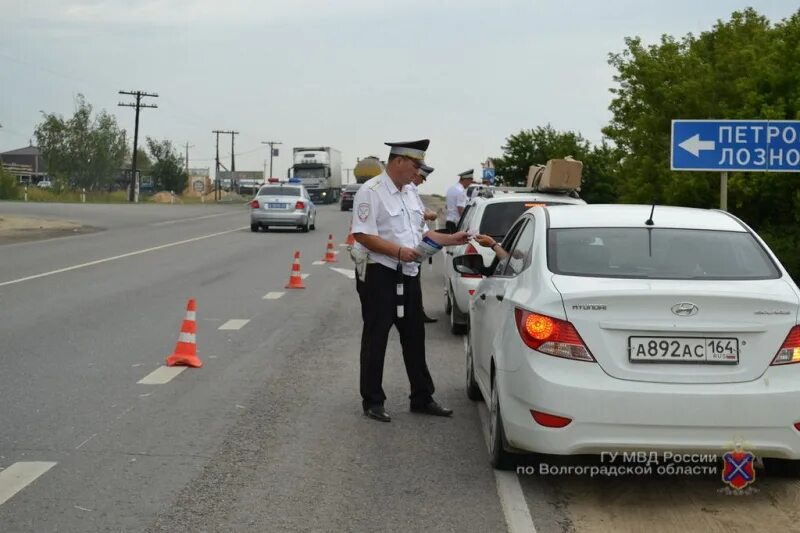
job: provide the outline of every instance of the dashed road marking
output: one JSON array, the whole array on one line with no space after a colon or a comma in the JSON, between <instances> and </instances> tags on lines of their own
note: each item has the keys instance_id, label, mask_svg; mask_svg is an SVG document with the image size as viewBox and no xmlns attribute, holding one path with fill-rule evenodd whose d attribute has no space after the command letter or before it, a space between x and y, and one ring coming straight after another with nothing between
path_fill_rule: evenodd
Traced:
<instances>
[{"instance_id":1,"label":"dashed road marking","mask_svg":"<svg viewBox=\"0 0 800 533\"><path fill-rule=\"evenodd\" d=\"M331 270L339 273L350 279L355 279L356 275L355 274L355 270L351 269L347 269L334 267L330 267Z\"/></svg>"},{"instance_id":2,"label":"dashed road marking","mask_svg":"<svg viewBox=\"0 0 800 533\"><path fill-rule=\"evenodd\" d=\"M138 384L151 385L157 385L166 384L183 372L188 367L182 366L175 366L171 367L165 366L161 366L137 382Z\"/></svg>"},{"instance_id":3,"label":"dashed road marking","mask_svg":"<svg viewBox=\"0 0 800 533\"><path fill-rule=\"evenodd\" d=\"M285 295L285 292L270 292L266 294L265 294L262 299L267 300L275 300L279 299Z\"/></svg>"},{"instance_id":4,"label":"dashed road marking","mask_svg":"<svg viewBox=\"0 0 800 533\"><path fill-rule=\"evenodd\" d=\"M494 470L497 490L509 533L536 533L536 529L516 473L507 471ZM489 413L485 404L481 403L477 406L487 449L489 445Z\"/></svg>"},{"instance_id":5,"label":"dashed road marking","mask_svg":"<svg viewBox=\"0 0 800 533\"><path fill-rule=\"evenodd\" d=\"M305 280L306 279L311 275L307 273L302 273L301 275L301 279Z\"/></svg>"},{"instance_id":6,"label":"dashed road marking","mask_svg":"<svg viewBox=\"0 0 800 533\"><path fill-rule=\"evenodd\" d=\"M56 462L45 462L36 461L32 462L17 462L0 472L0 506L10 499L16 494L30 484L57 464Z\"/></svg>"},{"instance_id":7,"label":"dashed road marking","mask_svg":"<svg viewBox=\"0 0 800 533\"><path fill-rule=\"evenodd\" d=\"M218 329L221 330L238 330L244 327L244 326L251 321L248 319L231 319L221 325Z\"/></svg>"},{"instance_id":8,"label":"dashed road marking","mask_svg":"<svg viewBox=\"0 0 800 533\"><path fill-rule=\"evenodd\" d=\"M318 266L325 265L326 263L326 261L322 260L318 261L314 261L313 264L312 262L313 266Z\"/></svg>"}]
</instances>

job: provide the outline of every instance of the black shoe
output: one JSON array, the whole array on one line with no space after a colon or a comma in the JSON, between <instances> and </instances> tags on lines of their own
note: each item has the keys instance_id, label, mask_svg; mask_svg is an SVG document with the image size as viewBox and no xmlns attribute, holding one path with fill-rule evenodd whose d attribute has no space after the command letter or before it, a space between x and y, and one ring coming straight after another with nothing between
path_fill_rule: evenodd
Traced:
<instances>
[{"instance_id":1,"label":"black shoe","mask_svg":"<svg viewBox=\"0 0 800 533\"><path fill-rule=\"evenodd\" d=\"M391 418L383 406L374 406L364 410L364 415L375 420L383 422L391 422Z\"/></svg>"},{"instance_id":2,"label":"black shoe","mask_svg":"<svg viewBox=\"0 0 800 533\"><path fill-rule=\"evenodd\" d=\"M452 410L444 407L434 401L432 401L426 405L422 406L411 406L411 411L416 413L432 415L433 416L449 417L453 414Z\"/></svg>"},{"instance_id":3,"label":"black shoe","mask_svg":"<svg viewBox=\"0 0 800 533\"><path fill-rule=\"evenodd\" d=\"M425 314L423 314L424 323L434 323L438 322L438 319L430 317Z\"/></svg>"}]
</instances>

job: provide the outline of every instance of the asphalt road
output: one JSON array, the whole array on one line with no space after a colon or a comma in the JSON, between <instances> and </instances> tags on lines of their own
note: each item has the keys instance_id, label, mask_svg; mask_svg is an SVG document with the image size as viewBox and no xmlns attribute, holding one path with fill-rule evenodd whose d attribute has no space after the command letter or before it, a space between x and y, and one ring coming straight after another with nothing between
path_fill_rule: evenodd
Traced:
<instances>
[{"instance_id":1,"label":"asphalt road","mask_svg":"<svg viewBox=\"0 0 800 533\"><path fill-rule=\"evenodd\" d=\"M390 339L384 382L393 423L384 425L362 417L358 392L358 357L361 323L351 264L343 247L336 265L313 265L324 256L328 232L341 244L346 236L350 216L333 207L320 207L317 232L251 233L244 206L82 205L0 203L0 212L63 218L98 227L97 233L0 246L0 528L1 532L186 531L528 531L613 531L723 531L794 528L800 517L793 506L800 498L797 481L760 480L758 493L744 498L721 495L719 479L548 477L492 471L486 459L484 406L467 400L463 390L463 342L448 332L442 309L441 264L423 268L426 309L443 320L426 328L428 360L437 388L436 399L456 410L453 419L430 418L407 412L408 387L396 333ZM146 385L137 382L159 369L174 346L189 297L197 299L198 350L205 367L186 370L164 384ZM307 290L285 291L294 250L299 250Z\"/></svg>"}]
</instances>

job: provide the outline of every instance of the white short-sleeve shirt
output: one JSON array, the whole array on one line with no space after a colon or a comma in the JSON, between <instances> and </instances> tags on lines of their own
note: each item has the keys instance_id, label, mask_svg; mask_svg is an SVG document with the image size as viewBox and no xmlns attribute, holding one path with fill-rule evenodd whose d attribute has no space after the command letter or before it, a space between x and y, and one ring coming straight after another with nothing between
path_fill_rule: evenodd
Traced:
<instances>
[{"instance_id":1,"label":"white short-sleeve shirt","mask_svg":"<svg viewBox=\"0 0 800 533\"><path fill-rule=\"evenodd\" d=\"M459 207L463 208L466 207L467 201L466 189L458 182L449 188L446 195L446 200L447 216L446 220L457 223L460 219Z\"/></svg>"},{"instance_id":2,"label":"white short-sleeve shirt","mask_svg":"<svg viewBox=\"0 0 800 533\"><path fill-rule=\"evenodd\" d=\"M424 223L424 212L414 193L406 187L399 190L384 171L379 175L367 181L359 189L354 198L353 205L352 232L378 236L397 245L414 249L422 239L421 223ZM397 258L367 250L367 249L357 242L354 247L368 251L370 260L393 269L397 267ZM420 270L417 262L403 263L403 273L410 276L416 276ZM423 214L420 218L420 210Z\"/></svg>"}]
</instances>

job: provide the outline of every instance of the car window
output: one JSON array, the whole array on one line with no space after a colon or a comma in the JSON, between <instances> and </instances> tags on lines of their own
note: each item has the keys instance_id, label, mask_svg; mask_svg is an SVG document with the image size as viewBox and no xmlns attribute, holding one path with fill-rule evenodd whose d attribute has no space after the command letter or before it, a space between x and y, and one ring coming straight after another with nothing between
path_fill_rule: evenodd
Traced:
<instances>
[{"instance_id":1,"label":"car window","mask_svg":"<svg viewBox=\"0 0 800 533\"><path fill-rule=\"evenodd\" d=\"M498 240L503 238L513 223L526 211L532 207L540 205L550 205L546 202L538 202L527 200L519 200L521 201L488 203L485 207L481 220L479 233L489 235Z\"/></svg>"},{"instance_id":2,"label":"car window","mask_svg":"<svg viewBox=\"0 0 800 533\"><path fill-rule=\"evenodd\" d=\"M551 272L567 275L599 277L665 279L709 279L726 280L775 279L780 277L779 271L764 249L750 233L725 231L663 228L600 228L571 228L551 229L548 234L548 265Z\"/></svg>"},{"instance_id":3,"label":"car window","mask_svg":"<svg viewBox=\"0 0 800 533\"><path fill-rule=\"evenodd\" d=\"M507 266L503 274L505 276L516 276L526 269L530 265L532 256L532 248L534 237L534 223L531 221L524 226L519 235L516 241L508 259Z\"/></svg>"},{"instance_id":4,"label":"car window","mask_svg":"<svg viewBox=\"0 0 800 533\"><path fill-rule=\"evenodd\" d=\"M460 231L464 230L468 227L465 223L471 216L471 212L474 211L474 204L470 204L466 206L466 207L457 225L456 231Z\"/></svg>"},{"instance_id":5,"label":"car window","mask_svg":"<svg viewBox=\"0 0 800 533\"><path fill-rule=\"evenodd\" d=\"M283 196L301 196L301 189L298 187L296 187L264 186L259 191L258 196L272 195Z\"/></svg>"},{"instance_id":6,"label":"car window","mask_svg":"<svg viewBox=\"0 0 800 533\"><path fill-rule=\"evenodd\" d=\"M527 221L524 219L518 222L506 235L501 245L504 250L508 250L512 249L516 238ZM496 255L493 265L493 269L490 267L493 276L499 276L504 275L504 272L508 264L510 257L510 255L501 260Z\"/></svg>"}]
</instances>

